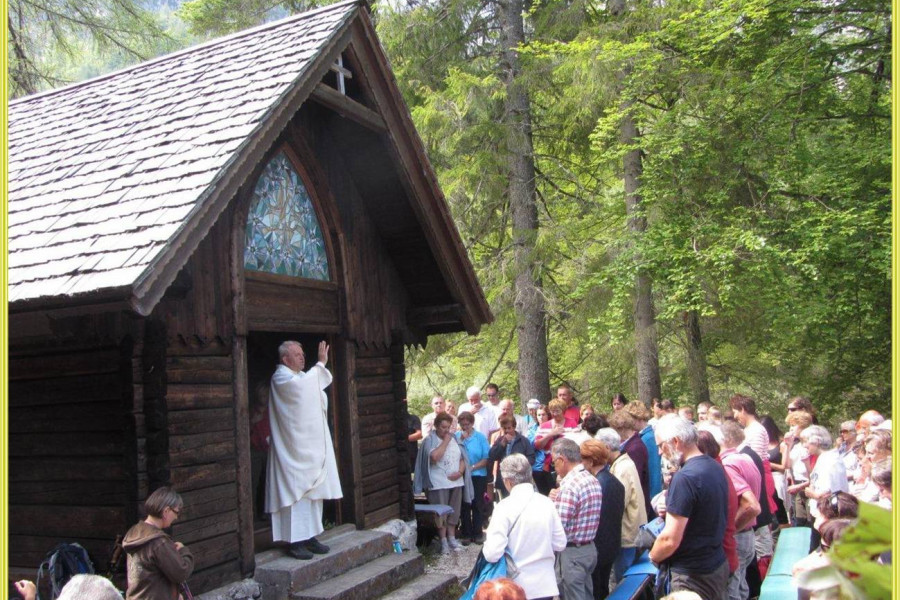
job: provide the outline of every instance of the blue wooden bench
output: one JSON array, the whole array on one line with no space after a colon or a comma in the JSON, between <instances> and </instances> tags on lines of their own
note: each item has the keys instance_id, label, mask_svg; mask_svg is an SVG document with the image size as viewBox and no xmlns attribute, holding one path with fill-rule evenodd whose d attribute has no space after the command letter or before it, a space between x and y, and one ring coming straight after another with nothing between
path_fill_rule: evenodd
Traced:
<instances>
[{"instance_id":1,"label":"blue wooden bench","mask_svg":"<svg viewBox=\"0 0 900 600\"><path fill-rule=\"evenodd\" d=\"M609 596L607 600L637 600L643 598L653 598L652 588L658 570L649 559L649 551L645 551L632 566L627 569L622 580Z\"/></svg>"},{"instance_id":2,"label":"blue wooden bench","mask_svg":"<svg viewBox=\"0 0 900 600\"><path fill-rule=\"evenodd\" d=\"M760 600L796 600L798 596L798 589L794 582L791 572L795 563L808 555L810 551L811 529L807 527L790 527L780 531L774 554L766 576L762 584L760 595Z\"/></svg>"},{"instance_id":3,"label":"blue wooden bench","mask_svg":"<svg viewBox=\"0 0 900 600\"><path fill-rule=\"evenodd\" d=\"M437 536L437 519L452 512L452 507L441 504L434 504L416 503L414 506L417 524L417 546L424 546L430 544L433 539Z\"/></svg>"}]
</instances>

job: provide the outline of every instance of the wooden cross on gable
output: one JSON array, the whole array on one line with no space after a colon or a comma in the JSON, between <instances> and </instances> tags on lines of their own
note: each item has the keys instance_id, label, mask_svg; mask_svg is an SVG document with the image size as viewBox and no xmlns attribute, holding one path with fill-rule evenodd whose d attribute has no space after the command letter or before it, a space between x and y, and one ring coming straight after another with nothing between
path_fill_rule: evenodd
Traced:
<instances>
[{"instance_id":1,"label":"wooden cross on gable","mask_svg":"<svg viewBox=\"0 0 900 600\"><path fill-rule=\"evenodd\" d=\"M345 79L352 79L352 73L343 64L342 55L339 55L335 63L329 69L337 74L337 87L341 94L346 95Z\"/></svg>"}]
</instances>

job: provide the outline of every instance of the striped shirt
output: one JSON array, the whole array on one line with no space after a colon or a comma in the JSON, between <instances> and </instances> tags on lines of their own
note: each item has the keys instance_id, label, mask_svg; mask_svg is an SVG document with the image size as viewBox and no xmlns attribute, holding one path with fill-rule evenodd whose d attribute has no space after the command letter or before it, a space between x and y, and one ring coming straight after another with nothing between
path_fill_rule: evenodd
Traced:
<instances>
[{"instance_id":1,"label":"striped shirt","mask_svg":"<svg viewBox=\"0 0 900 600\"><path fill-rule=\"evenodd\" d=\"M554 502L569 544L582 545L594 541L600 518L602 495L602 489L596 477L584 469L583 465L576 465L560 482L559 492Z\"/></svg>"}]
</instances>

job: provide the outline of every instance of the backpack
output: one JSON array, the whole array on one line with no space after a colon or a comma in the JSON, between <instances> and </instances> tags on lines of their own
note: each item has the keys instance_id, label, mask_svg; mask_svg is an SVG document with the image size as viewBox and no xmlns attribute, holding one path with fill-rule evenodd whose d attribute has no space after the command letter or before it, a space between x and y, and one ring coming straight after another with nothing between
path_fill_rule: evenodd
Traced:
<instances>
[{"instance_id":1,"label":"backpack","mask_svg":"<svg viewBox=\"0 0 900 600\"><path fill-rule=\"evenodd\" d=\"M39 568L37 578L37 585L39 589L46 568L50 580L51 592L50 600L56 600L65 584L76 574L95 574L94 568L86 550L79 543L72 543L61 543L50 552Z\"/></svg>"}]
</instances>

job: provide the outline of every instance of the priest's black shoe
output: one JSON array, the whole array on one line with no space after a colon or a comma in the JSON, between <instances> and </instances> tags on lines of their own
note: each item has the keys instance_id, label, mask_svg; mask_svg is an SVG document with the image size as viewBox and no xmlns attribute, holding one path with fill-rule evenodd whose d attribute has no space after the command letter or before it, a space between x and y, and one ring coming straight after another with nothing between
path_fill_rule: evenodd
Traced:
<instances>
[{"instance_id":1,"label":"priest's black shoe","mask_svg":"<svg viewBox=\"0 0 900 600\"><path fill-rule=\"evenodd\" d=\"M306 542L296 542L290 544L288 552L289 555L297 559L304 560L311 560L313 557L313 553L305 546Z\"/></svg>"},{"instance_id":2,"label":"priest's black shoe","mask_svg":"<svg viewBox=\"0 0 900 600\"><path fill-rule=\"evenodd\" d=\"M302 543L306 549L314 554L327 554L331 549L317 540L314 537Z\"/></svg>"}]
</instances>

